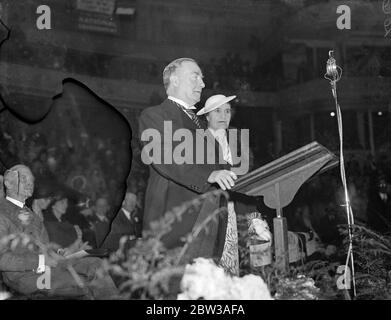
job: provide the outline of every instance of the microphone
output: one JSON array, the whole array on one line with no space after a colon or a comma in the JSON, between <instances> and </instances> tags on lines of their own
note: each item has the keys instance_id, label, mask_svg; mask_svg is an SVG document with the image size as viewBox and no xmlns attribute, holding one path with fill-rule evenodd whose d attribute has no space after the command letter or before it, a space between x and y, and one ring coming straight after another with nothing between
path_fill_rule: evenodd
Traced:
<instances>
[{"instance_id":1,"label":"microphone","mask_svg":"<svg viewBox=\"0 0 391 320\"><path fill-rule=\"evenodd\" d=\"M329 59L327 60L326 71L326 75L330 77L332 77L333 80L335 80L339 77L337 68L336 61L333 56L333 50L330 50L329 53Z\"/></svg>"},{"instance_id":2,"label":"microphone","mask_svg":"<svg viewBox=\"0 0 391 320\"><path fill-rule=\"evenodd\" d=\"M327 60L326 69L326 73L324 76L325 79L329 80L332 88L332 92L334 97L336 97L336 82L340 80L342 76L342 69L336 64L336 60L333 56L333 50L329 50L329 59Z\"/></svg>"}]
</instances>

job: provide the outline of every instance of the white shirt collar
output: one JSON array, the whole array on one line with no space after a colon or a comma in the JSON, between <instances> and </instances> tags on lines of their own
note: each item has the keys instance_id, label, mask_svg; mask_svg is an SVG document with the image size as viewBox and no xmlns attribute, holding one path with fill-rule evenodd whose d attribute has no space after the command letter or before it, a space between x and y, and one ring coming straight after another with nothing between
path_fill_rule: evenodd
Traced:
<instances>
[{"instance_id":1,"label":"white shirt collar","mask_svg":"<svg viewBox=\"0 0 391 320\"><path fill-rule=\"evenodd\" d=\"M171 96L168 96L168 100L169 99L181 105L182 106L186 109L196 109L196 107L192 106L191 106L182 100Z\"/></svg>"},{"instance_id":2,"label":"white shirt collar","mask_svg":"<svg viewBox=\"0 0 391 320\"><path fill-rule=\"evenodd\" d=\"M122 209L123 211L128 220L131 220L131 213L127 210L123 208Z\"/></svg>"},{"instance_id":3,"label":"white shirt collar","mask_svg":"<svg viewBox=\"0 0 391 320\"><path fill-rule=\"evenodd\" d=\"M24 207L25 203L22 202L18 200L12 198L8 196L6 196L6 200L7 200L19 207L22 208Z\"/></svg>"}]
</instances>

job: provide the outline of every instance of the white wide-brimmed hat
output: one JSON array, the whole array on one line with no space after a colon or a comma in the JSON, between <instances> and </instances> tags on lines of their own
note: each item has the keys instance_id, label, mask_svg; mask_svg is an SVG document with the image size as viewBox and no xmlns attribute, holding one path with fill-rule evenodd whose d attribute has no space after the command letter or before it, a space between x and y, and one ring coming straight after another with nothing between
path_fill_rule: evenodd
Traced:
<instances>
[{"instance_id":1,"label":"white wide-brimmed hat","mask_svg":"<svg viewBox=\"0 0 391 320\"><path fill-rule=\"evenodd\" d=\"M208 98L203 108L197 112L197 115L202 115L210 112L224 104L236 98L236 95L230 96L227 97L221 94L217 94L219 95L214 95Z\"/></svg>"}]
</instances>

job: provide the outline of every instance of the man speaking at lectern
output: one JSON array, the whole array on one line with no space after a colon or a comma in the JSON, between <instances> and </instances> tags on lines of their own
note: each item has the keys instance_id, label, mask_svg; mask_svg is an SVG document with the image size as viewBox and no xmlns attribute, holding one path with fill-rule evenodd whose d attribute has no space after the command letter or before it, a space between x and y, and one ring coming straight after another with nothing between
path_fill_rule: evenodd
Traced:
<instances>
[{"instance_id":1,"label":"man speaking at lectern","mask_svg":"<svg viewBox=\"0 0 391 320\"><path fill-rule=\"evenodd\" d=\"M229 167L223 164L219 164L217 151L214 163L203 162L199 165L195 162L178 164L175 158L165 162L165 157L160 161L151 161L149 181L146 193L143 225L144 229L148 229L151 222L162 218L166 212L209 191L215 190L219 187L224 190L231 189L237 177L234 172L228 171ZM193 140L193 146L195 146L196 129L206 129L206 127L195 114L195 104L199 102L202 90L205 86L201 70L195 60L188 58L181 58L173 61L166 66L163 72L163 80L166 91L168 97L160 105L148 108L143 111L139 119L140 139L145 146L146 142L145 137L146 130L153 129L158 131L161 139L160 148L162 157L169 145L173 151L182 141L174 141L172 137L165 137L165 126L168 122L172 127L172 134L181 129L186 129L191 133ZM214 198L205 200L197 212L185 212L180 221L175 221L170 232L165 235L162 240L167 249L185 245L182 238L188 234L202 221L220 207L220 199ZM219 216L218 221L213 221L214 226L210 226L208 235L192 242L193 246L190 259L198 256L220 258L223 249L227 220L227 215L226 211Z\"/></svg>"}]
</instances>

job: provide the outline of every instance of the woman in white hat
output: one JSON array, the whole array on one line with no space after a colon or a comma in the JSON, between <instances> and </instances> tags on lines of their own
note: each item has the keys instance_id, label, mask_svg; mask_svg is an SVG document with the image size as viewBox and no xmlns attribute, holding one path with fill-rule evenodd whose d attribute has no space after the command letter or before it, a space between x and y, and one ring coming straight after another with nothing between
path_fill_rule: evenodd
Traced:
<instances>
[{"instance_id":1,"label":"woman in white hat","mask_svg":"<svg viewBox=\"0 0 391 320\"><path fill-rule=\"evenodd\" d=\"M231 107L229 102L236 98L236 96L229 96L227 97L221 94L214 95L207 99L204 107L196 113L199 116L204 114L208 124L208 132L210 132L218 142L222 152L224 161L232 166L233 164L231 151L228 143L227 134L231 118ZM228 222L225 242L222 257L219 264L227 271L234 275L239 275L238 237L237 229L236 214L234 210L234 203L231 201L228 202Z\"/></svg>"}]
</instances>

